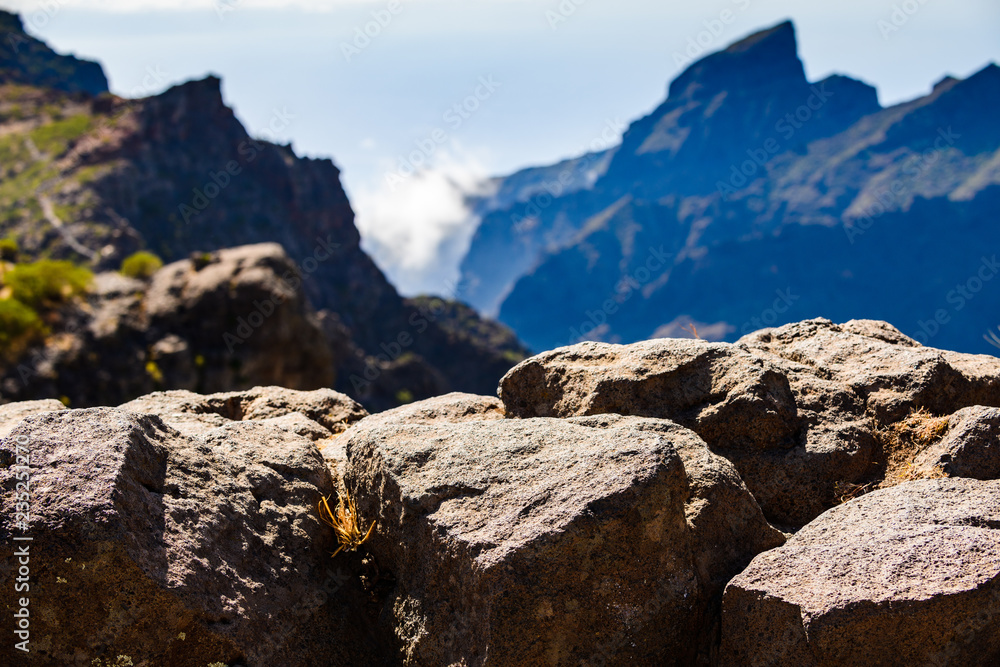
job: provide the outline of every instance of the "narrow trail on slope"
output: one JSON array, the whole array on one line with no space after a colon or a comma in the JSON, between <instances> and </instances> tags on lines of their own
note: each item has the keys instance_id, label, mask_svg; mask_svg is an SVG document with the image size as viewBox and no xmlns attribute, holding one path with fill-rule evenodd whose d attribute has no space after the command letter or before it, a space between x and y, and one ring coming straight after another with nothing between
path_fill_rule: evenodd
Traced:
<instances>
[{"instance_id":1,"label":"narrow trail on slope","mask_svg":"<svg viewBox=\"0 0 1000 667\"><path fill-rule=\"evenodd\" d=\"M45 193L54 183L58 179L51 179L40 185L36 192L36 196L41 206L43 213L47 220L60 234L68 245L76 252L92 260L98 258L96 253L82 244L63 223L56 213L52 201ZM30 137L25 139L25 145L33 158L37 161L43 160L43 156Z\"/></svg>"}]
</instances>

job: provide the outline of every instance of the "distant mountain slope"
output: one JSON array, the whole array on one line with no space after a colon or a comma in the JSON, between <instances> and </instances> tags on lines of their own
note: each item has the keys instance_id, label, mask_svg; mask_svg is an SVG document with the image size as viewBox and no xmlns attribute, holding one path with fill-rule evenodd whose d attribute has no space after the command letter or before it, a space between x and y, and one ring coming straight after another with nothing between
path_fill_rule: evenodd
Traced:
<instances>
[{"instance_id":1,"label":"distant mountain slope","mask_svg":"<svg viewBox=\"0 0 1000 667\"><path fill-rule=\"evenodd\" d=\"M784 23L751 36L692 65L670 84L668 99L650 115L632 123L604 174L593 186L556 199L522 227L571 230L554 246L519 259L522 276L503 301L499 318L538 351L584 338L624 342L680 332L682 324L695 323L705 335L732 340L752 329L814 316L887 319L912 336L933 338L933 345L972 351L991 351L981 337L988 327L1000 324L1000 281L956 298L952 291L974 277L999 244L1000 127L993 112L1000 100L1000 68L992 64L963 81L947 77L926 97L881 110L872 87L842 75L809 84L798 59L792 24ZM491 252L485 242L469 251L483 257ZM517 208L490 214L499 221Z\"/></svg>"},{"instance_id":2,"label":"distant mountain slope","mask_svg":"<svg viewBox=\"0 0 1000 667\"><path fill-rule=\"evenodd\" d=\"M45 86L0 85L0 237L13 236L26 257L68 258L88 262L96 269L117 269L124 257L139 249L149 249L169 261L210 250L264 242L279 242L299 268L304 291L323 318L329 335L342 352L336 386L375 408L395 404L402 395L420 398L452 390L491 393L504 372L527 352L507 330L492 322L477 322L463 335L458 335L446 312L425 312L419 304L402 299L360 247L354 216L332 160L300 158L290 148L251 138L222 98L219 79L212 77L171 88L157 97L129 101L109 95L70 94ZM402 385L400 378L419 380L420 386ZM483 329L492 331L487 338L475 333Z\"/></svg>"},{"instance_id":3,"label":"distant mountain slope","mask_svg":"<svg viewBox=\"0 0 1000 667\"><path fill-rule=\"evenodd\" d=\"M19 16L0 9L0 84L20 84L50 88L72 93L83 92L94 96L108 91L108 83L102 68L98 63L79 59L71 55L59 55L42 42L26 34Z\"/></svg>"},{"instance_id":4,"label":"distant mountain slope","mask_svg":"<svg viewBox=\"0 0 1000 667\"><path fill-rule=\"evenodd\" d=\"M557 223L546 225L537 225L538 217L557 199L591 187L606 171L614 153L614 148L596 153L590 153L549 166L524 169L507 177L495 179L490 185L492 190L488 195L475 198L470 202L470 214L480 221L461 268L463 295L475 308L494 317L501 303L518 278L532 269L539 256L549 248L560 246L578 230L577 226Z\"/></svg>"}]
</instances>

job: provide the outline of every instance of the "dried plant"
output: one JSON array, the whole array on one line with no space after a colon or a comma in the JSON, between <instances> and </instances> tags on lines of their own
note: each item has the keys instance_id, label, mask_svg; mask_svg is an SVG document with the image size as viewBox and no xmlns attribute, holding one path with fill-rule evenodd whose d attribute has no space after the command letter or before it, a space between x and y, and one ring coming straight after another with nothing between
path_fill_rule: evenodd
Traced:
<instances>
[{"instance_id":1,"label":"dried plant","mask_svg":"<svg viewBox=\"0 0 1000 667\"><path fill-rule=\"evenodd\" d=\"M356 504L345 487L338 497L336 511L332 511L328 503L329 497L322 497L318 504L319 515L321 520L333 528L337 536L340 546L332 555L336 556L341 551L354 551L368 539L375 526L374 520L367 532L362 536Z\"/></svg>"},{"instance_id":2,"label":"dried plant","mask_svg":"<svg viewBox=\"0 0 1000 667\"><path fill-rule=\"evenodd\" d=\"M858 483L846 482L837 482L834 487L834 495L838 503L847 502L877 489L886 488L910 481L948 477L941 466L917 466L914 461L921 453L937 442L948 432L949 417L934 416L926 408L914 408L902 420L883 426L872 416L871 423L872 431L882 451L884 470L879 479L868 479Z\"/></svg>"},{"instance_id":3,"label":"dried plant","mask_svg":"<svg viewBox=\"0 0 1000 667\"><path fill-rule=\"evenodd\" d=\"M875 429L875 435L882 447L886 462L886 472L882 487L893 486L902 482L918 479L941 477L943 472L935 470L918 470L914 465L914 461L918 455L944 436L948 428L949 418L935 416L924 408L918 408L913 410L902 420L886 427Z\"/></svg>"}]
</instances>

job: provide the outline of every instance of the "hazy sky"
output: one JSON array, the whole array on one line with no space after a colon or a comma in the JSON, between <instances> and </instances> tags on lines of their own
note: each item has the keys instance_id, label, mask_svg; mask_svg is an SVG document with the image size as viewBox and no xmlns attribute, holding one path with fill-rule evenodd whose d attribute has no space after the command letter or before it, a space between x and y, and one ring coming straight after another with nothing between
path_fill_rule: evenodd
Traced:
<instances>
[{"instance_id":1,"label":"hazy sky","mask_svg":"<svg viewBox=\"0 0 1000 667\"><path fill-rule=\"evenodd\" d=\"M993 0L845 0L807 3L788 0L712 0L683 3L671 0L295 0L0 0L0 7L23 12L29 31L59 49L101 61L116 93L128 96L154 94L172 84L212 72L222 76L225 98L252 132L262 135L276 113L291 118L275 139L292 142L299 154L332 157L341 169L368 249L404 292L443 292L471 232L455 188L472 188L478 178L564 158L594 145L601 136L651 110L665 97L667 83L682 70L677 58L699 40L709 53L755 30L791 17L796 24L800 55L811 80L837 71L876 85L883 106L921 95L946 74L963 77L1000 58L1000 2ZM419 147L433 148L428 170L419 177L399 176L399 160Z\"/></svg>"}]
</instances>

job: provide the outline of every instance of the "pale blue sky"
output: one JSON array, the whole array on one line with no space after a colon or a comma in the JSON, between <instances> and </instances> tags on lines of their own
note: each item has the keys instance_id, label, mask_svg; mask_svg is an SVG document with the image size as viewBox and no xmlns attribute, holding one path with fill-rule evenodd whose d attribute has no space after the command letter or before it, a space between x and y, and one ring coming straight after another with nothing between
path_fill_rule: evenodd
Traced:
<instances>
[{"instance_id":1,"label":"pale blue sky","mask_svg":"<svg viewBox=\"0 0 1000 667\"><path fill-rule=\"evenodd\" d=\"M877 85L883 105L922 95L946 73L963 77L1000 58L1000 4L994 0L848 0L804 3L787 0L714 0L684 3L660 0L563 0L402 0L397 12L370 44L347 60L342 47L380 11L388 12L390 1L236 0L0 0L0 6L24 12L30 31L59 49L102 61L116 94L155 93L171 84L213 72L223 77L225 97L252 132L262 133L277 108L294 116L277 138L291 142L300 154L332 157L341 169L368 247L404 292L441 291L470 232L450 184L470 185L477 176L506 173L523 166L552 162L579 152L616 120L627 122L654 108L664 97L668 81L681 71L674 58L713 23L719 35L700 38L713 51L755 30L791 17L797 26L801 59L811 80L838 71ZM398 167L398 160L440 128L448 135L430 160L433 171L391 191L385 177ZM481 76L500 84L492 93L481 87L479 108L458 124L444 113L476 90ZM891 21L895 5L900 29L884 35L878 21ZM150 70L165 74L152 90L140 89ZM575 10L555 24L561 6ZM728 10L729 24L715 23Z\"/></svg>"}]
</instances>

